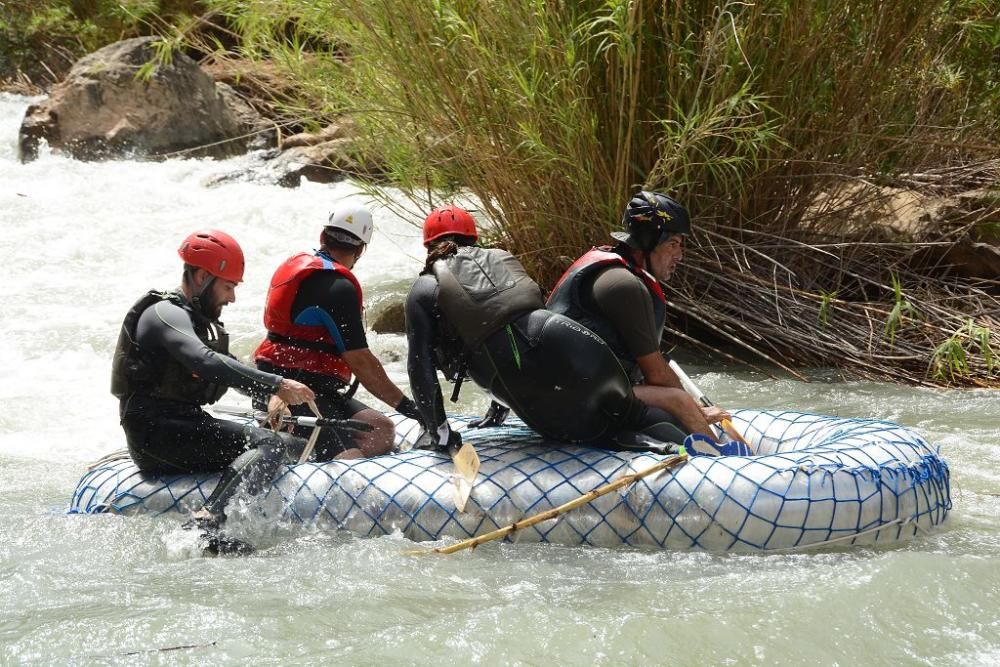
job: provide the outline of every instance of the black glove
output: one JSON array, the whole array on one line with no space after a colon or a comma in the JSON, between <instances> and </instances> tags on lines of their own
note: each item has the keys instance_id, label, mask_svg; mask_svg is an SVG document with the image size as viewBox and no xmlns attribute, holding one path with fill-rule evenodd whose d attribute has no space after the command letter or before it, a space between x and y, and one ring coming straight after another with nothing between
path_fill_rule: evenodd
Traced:
<instances>
[{"instance_id":1,"label":"black glove","mask_svg":"<svg viewBox=\"0 0 1000 667\"><path fill-rule=\"evenodd\" d=\"M481 428L499 426L503 425L510 411L510 409L494 401L493 401L486 413L481 419L469 422L469 428Z\"/></svg>"},{"instance_id":2,"label":"black glove","mask_svg":"<svg viewBox=\"0 0 1000 667\"><path fill-rule=\"evenodd\" d=\"M406 396L404 396L395 408L396 412L410 419L420 420L421 416L417 406L413 400Z\"/></svg>"}]
</instances>

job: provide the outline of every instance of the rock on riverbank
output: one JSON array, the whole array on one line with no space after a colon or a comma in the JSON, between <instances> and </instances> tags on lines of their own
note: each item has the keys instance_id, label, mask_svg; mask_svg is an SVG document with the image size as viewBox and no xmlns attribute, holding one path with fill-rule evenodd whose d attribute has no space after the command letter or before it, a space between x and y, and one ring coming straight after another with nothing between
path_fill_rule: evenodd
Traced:
<instances>
[{"instance_id":1,"label":"rock on riverbank","mask_svg":"<svg viewBox=\"0 0 1000 667\"><path fill-rule=\"evenodd\" d=\"M154 61L157 38L146 37L126 40L109 45L79 60L64 80L53 87L48 98L28 109L20 130L19 143L23 162L35 158L41 141L46 141L52 149L82 160L113 158L125 155L145 157L190 156L226 157L244 152L251 146L264 147L274 136L268 136L267 123L229 88L218 84L190 58L181 53L172 53L166 62L153 67L146 65Z\"/></svg>"}]
</instances>

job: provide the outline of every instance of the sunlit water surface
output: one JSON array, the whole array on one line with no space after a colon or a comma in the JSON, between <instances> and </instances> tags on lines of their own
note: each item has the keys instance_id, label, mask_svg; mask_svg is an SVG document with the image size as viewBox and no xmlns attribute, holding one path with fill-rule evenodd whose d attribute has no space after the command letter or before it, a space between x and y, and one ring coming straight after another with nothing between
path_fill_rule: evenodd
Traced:
<instances>
[{"instance_id":1,"label":"sunlit water surface","mask_svg":"<svg viewBox=\"0 0 1000 667\"><path fill-rule=\"evenodd\" d=\"M2 664L668 664L892 664L987 665L1000 663L1000 407L997 392L913 389L865 382L803 383L695 366L689 369L708 395L726 407L785 407L832 414L891 419L916 429L941 448L951 467L954 509L944 529L895 548L857 548L773 555L730 555L503 544L449 557L403 556L412 544L397 536L371 539L299 531L249 559L200 558L172 518L67 516L66 505L86 463L123 446L114 400L108 392L110 356L123 313L146 288L174 288L181 274L175 250L183 236L197 227L220 227L237 237L248 255L247 278L224 316L240 356L246 357L263 334L260 315L269 275L286 255L314 247L322 223L334 203L359 195L353 186L305 184L296 190L240 180L208 188L215 177L238 170L245 160L81 163L49 155L25 166L16 160L16 134L28 98L0 95L0 264L6 277L0 327L0 659ZM413 224L378 209L376 238L356 269L370 303L403 294L419 268L422 247ZM404 337L371 334L370 344L396 382L406 386ZM486 407L482 396L467 388L460 410L473 413ZM232 393L222 402L245 406L245 399Z\"/></svg>"}]
</instances>

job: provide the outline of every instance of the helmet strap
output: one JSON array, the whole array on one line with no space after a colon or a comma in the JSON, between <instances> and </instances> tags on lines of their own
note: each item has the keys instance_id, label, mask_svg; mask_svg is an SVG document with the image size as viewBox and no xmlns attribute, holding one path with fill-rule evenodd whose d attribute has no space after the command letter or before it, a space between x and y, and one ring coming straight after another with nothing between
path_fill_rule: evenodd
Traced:
<instances>
[{"instance_id":1,"label":"helmet strap","mask_svg":"<svg viewBox=\"0 0 1000 667\"><path fill-rule=\"evenodd\" d=\"M192 289L192 304L193 308L196 312L210 320L212 319L208 309L209 307L203 298L210 289L216 280L216 276L208 273L208 277L197 291L194 290L194 276L192 271L190 278Z\"/></svg>"},{"instance_id":2,"label":"helmet strap","mask_svg":"<svg viewBox=\"0 0 1000 667\"><path fill-rule=\"evenodd\" d=\"M657 236L650 239L643 245L642 250L644 258L644 268L646 272L652 274L651 265L651 255L658 244L657 242L659 237Z\"/></svg>"}]
</instances>

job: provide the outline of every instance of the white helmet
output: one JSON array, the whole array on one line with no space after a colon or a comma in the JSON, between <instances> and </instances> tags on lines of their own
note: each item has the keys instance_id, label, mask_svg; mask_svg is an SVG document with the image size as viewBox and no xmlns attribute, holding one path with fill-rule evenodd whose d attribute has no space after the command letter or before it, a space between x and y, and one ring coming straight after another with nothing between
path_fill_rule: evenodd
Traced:
<instances>
[{"instance_id":1,"label":"white helmet","mask_svg":"<svg viewBox=\"0 0 1000 667\"><path fill-rule=\"evenodd\" d=\"M373 232L373 220L370 212L362 206L349 205L336 208L330 215L325 231L333 236L339 241L354 245L366 245L370 242Z\"/></svg>"}]
</instances>

